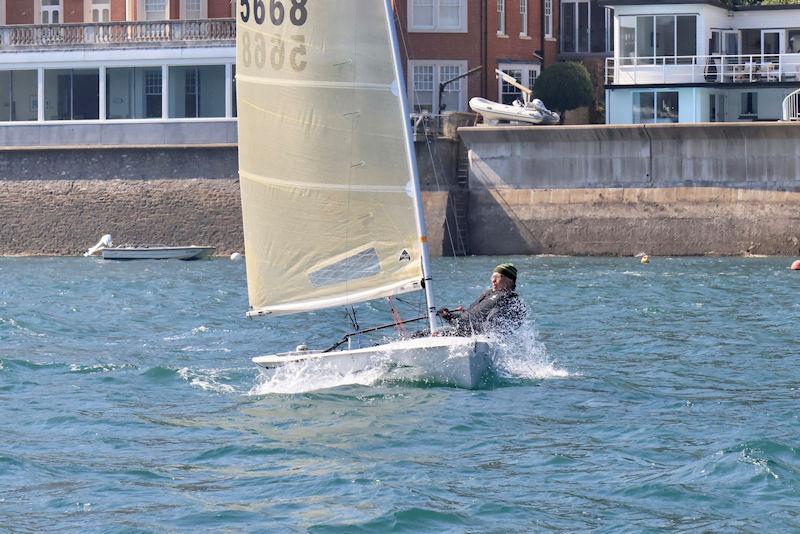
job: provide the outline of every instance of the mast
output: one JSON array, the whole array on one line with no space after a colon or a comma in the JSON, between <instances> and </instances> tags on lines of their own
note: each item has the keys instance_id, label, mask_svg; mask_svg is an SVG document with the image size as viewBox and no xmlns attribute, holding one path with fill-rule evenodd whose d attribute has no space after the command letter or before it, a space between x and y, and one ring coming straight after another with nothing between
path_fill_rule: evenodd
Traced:
<instances>
[{"instance_id":1,"label":"mast","mask_svg":"<svg viewBox=\"0 0 800 534\"><path fill-rule=\"evenodd\" d=\"M404 126L403 131L406 144L406 155L411 173L410 179L413 186L413 192L417 230L421 245L421 260L429 326L432 335L437 329L436 309L433 301L432 281L428 241L417 166L413 142L410 133L410 117L408 101L400 59L399 41L397 34L391 0L384 0L388 30L390 36L395 75L401 106L401 111Z\"/></svg>"}]
</instances>

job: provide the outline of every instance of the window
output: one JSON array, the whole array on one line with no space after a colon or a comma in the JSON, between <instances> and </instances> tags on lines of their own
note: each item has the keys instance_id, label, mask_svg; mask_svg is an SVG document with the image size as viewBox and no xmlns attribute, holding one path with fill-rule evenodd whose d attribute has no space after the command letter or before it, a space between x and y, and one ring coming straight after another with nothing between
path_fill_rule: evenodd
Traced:
<instances>
[{"instance_id":1,"label":"window","mask_svg":"<svg viewBox=\"0 0 800 534\"><path fill-rule=\"evenodd\" d=\"M691 64L696 53L697 24L695 15L660 15L658 16L629 16L619 17L620 29L620 50L622 58L636 58L635 62L639 64L674 64L678 63ZM622 64L633 64L634 60L630 59Z\"/></svg>"},{"instance_id":2,"label":"window","mask_svg":"<svg viewBox=\"0 0 800 534\"><path fill-rule=\"evenodd\" d=\"M787 53L800 53L800 29L790 29L787 33Z\"/></svg>"},{"instance_id":3,"label":"window","mask_svg":"<svg viewBox=\"0 0 800 534\"><path fill-rule=\"evenodd\" d=\"M412 71L413 101L413 112L420 112L426 110L433 113L434 105L434 65L414 65Z\"/></svg>"},{"instance_id":4,"label":"window","mask_svg":"<svg viewBox=\"0 0 800 534\"><path fill-rule=\"evenodd\" d=\"M588 0L578 1L568 1L564 0L561 4L562 16L561 30L562 52L579 52L584 53L589 52L590 12L590 5Z\"/></svg>"},{"instance_id":5,"label":"window","mask_svg":"<svg viewBox=\"0 0 800 534\"><path fill-rule=\"evenodd\" d=\"M741 98L741 118L756 118L758 115L758 109L757 92L743 92Z\"/></svg>"},{"instance_id":6,"label":"window","mask_svg":"<svg viewBox=\"0 0 800 534\"><path fill-rule=\"evenodd\" d=\"M527 87L532 89L540 71L541 66L537 64L514 64L508 63L499 65L498 69L513 77L519 83ZM509 105L518 99L522 100L522 93L520 89L500 79L498 89L501 103Z\"/></svg>"},{"instance_id":7,"label":"window","mask_svg":"<svg viewBox=\"0 0 800 534\"><path fill-rule=\"evenodd\" d=\"M209 65L211 66L169 67L169 118L225 117L225 96L226 90L225 65Z\"/></svg>"},{"instance_id":8,"label":"window","mask_svg":"<svg viewBox=\"0 0 800 534\"><path fill-rule=\"evenodd\" d=\"M634 93L633 119L633 123L677 123L679 118L678 110L679 96L678 92L674 91L656 91L654 92L640 92Z\"/></svg>"},{"instance_id":9,"label":"window","mask_svg":"<svg viewBox=\"0 0 800 534\"><path fill-rule=\"evenodd\" d=\"M41 5L41 24L57 24L61 22L60 13L61 9L59 0L42 0Z\"/></svg>"},{"instance_id":10,"label":"window","mask_svg":"<svg viewBox=\"0 0 800 534\"><path fill-rule=\"evenodd\" d=\"M410 25L409 32L423 32L427 31L440 32L467 32L467 0L410 0L408 4Z\"/></svg>"},{"instance_id":11,"label":"window","mask_svg":"<svg viewBox=\"0 0 800 534\"><path fill-rule=\"evenodd\" d=\"M527 0L520 0L520 36L528 36L528 4Z\"/></svg>"},{"instance_id":12,"label":"window","mask_svg":"<svg viewBox=\"0 0 800 534\"><path fill-rule=\"evenodd\" d=\"M189 69L185 71L184 86L184 101L185 117L198 117L200 108L199 101L199 93L198 82L199 74L198 69Z\"/></svg>"},{"instance_id":13,"label":"window","mask_svg":"<svg viewBox=\"0 0 800 534\"><path fill-rule=\"evenodd\" d=\"M158 68L156 69L148 69L144 71L144 86L145 108L145 117L150 118L162 117L162 70Z\"/></svg>"},{"instance_id":14,"label":"window","mask_svg":"<svg viewBox=\"0 0 800 534\"><path fill-rule=\"evenodd\" d=\"M161 67L128 67L124 68L106 68L106 118L111 119L129 119L162 118L162 72Z\"/></svg>"},{"instance_id":15,"label":"window","mask_svg":"<svg viewBox=\"0 0 800 534\"><path fill-rule=\"evenodd\" d=\"M544 5L544 33L546 38L552 38L553 34L553 29L552 0L545 0Z\"/></svg>"},{"instance_id":16,"label":"window","mask_svg":"<svg viewBox=\"0 0 800 534\"><path fill-rule=\"evenodd\" d=\"M196 19L202 19L201 4L201 0L185 0L185 13L184 18L191 20Z\"/></svg>"},{"instance_id":17,"label":"window","mask_svg":"<svg viewBox=\"0 0 800 534\"><path fill-rule=\"evenodd\" d=\"M99 69L46 69L44 75L44 90L45 120L76 120L99 119Z\"/></svg>"},{"instance_id":18,"label":"window","mask_svg":"<svg viewBox=\"0 0 800 534\"><path fill-rule=\"evenodd\" d=\"M37 89L37 70L16 70L14 71L0 71L0 121L37 121L38 108Z\"/></svg>"},{"instance_id":19,"label":"window","mask_svg":"<svg viewBox=\"0 0 800 534\"><path fill-rule=\"evenodd\" d=\"M167 4L166 0L144 0L145 20L151 21L167 19L166 10Z\"/></svg>"},{"instance_id":20,"label":"window","mask_svg":"<svg viewBox=\"0 0 800 534\"><path fill-rule=\"evenodd\" d=\"M92 22L110 22L110 4L109 0L92 0L91 5L92 12L91 13L91 18Z\"/></svg>"},{"instance_id":21,"label":"window","mask_svg":"<svg viewBox=\"0 0 800 534\"><path fill-rule=\"evenodd\" d=\"M709 94L709 122L725 122L725 99L724 95L716 94Z\"/></svg>"},{"instance_id":22,"label":"window","mask_svg":"<svg viewBox=\"0 0 800 534\"><path fill-rule=\"evenodd\" d=\"M411 92L412 112L419 113L423 111L434 113L453 111L464 111L466 99L466 88L465 77L446 84L439 93L440 85L460 76L467 70L467 61L440 61L434 62L424 61L411 61L409 69L411 74L409 82Z\"/></svg>"},{"instance_id":23,"label":"window","mask_svg":"<svg viewBox=\"0 0 800 534\"><path fill-rule=\"evenodd\" d=\"M232 116L237 118L238 114L238 110L236 84L236 66L235 63L232 67L232 75L231 79L232 89Z\"/></svg>"},{"instance_id":24,"label":"window","mask_svg":"<svg viewBox=\"0 0 800 534\"><path fill-rule=\"evenodd\" d=\"M459 111L460 107L462 90L462 84L463 78L455 80L462 74L460 65L449 64L440 66L439 73L440 83L446 83L441 94L440 109L442 112L449 111Z\"/></svg>"},{"instance_id":25,"label":"window","mask_svg":"<svg viewBox=\"0 0 800 534\"><path fill-rule=\"evenodd\" d=\"M505 35L505 0L497 0L497 4L496 8L497 14L497 35Z\"/></svg>"}]
</instances>

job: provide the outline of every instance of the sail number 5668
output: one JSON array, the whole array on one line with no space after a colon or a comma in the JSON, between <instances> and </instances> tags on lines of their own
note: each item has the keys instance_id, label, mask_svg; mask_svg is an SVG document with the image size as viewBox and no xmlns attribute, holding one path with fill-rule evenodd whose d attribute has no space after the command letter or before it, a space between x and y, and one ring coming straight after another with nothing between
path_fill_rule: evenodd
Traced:
<instances>
[{"instance_id":1,"label":"sail number 5668","mask_svg":"<svg viewBox=\"0 0 800 534\"><path fill-rule=\"evenodd\" d=\"M242 7L240 14L242 22L248 22L252 13L255 23L260 25L264 23L268 12L271 23L276 26L282 25L286 17L288 10L289 21L295 26L302 26L306 23L308 16L308 10L306 6L308 0L290 0L290 3L285 0L268 0L269 6L265 4L265 0L239 0Z\"/></svg>"}]
</instances>

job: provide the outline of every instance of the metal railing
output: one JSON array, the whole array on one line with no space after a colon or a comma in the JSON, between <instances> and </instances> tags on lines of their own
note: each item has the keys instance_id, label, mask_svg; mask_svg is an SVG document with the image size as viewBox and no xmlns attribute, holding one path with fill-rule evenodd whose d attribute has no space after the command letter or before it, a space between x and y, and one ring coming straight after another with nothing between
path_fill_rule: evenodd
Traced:
<instances>
[{"instance_id":1,"label":"metal railing","mask_svg":"<svg viewBox=\"0 0 800 534\"><path fill-rule=\"evenodd\" d=\"M235 19L224 19L159 21L133 21L98 23L0 26L0 49L41 48L64 46L99 45L107 45L141 43L193 41L234 41L236 36Z\"/></svg>"},{"instance_id":2,"label":"metal railing","mask_svg":"<svg viewBox=\"0 0 800 534\"><path fill-rule=\"evenodd\" d=\"M791 93L785 97L782 104L783 114L783 121L800 121L800 88Z\"/></svg>"},{"instance_id":3,"label":"metal railing","mask_svg":"<svg viewBox=\"0 0 800 534\"><path fill-rule=\"evenodd\" d=\"M669 84L694 83L743 83L800 81L800 54L770 54L691 56L606 58L605 67L605 84L610 85Z\"/></svg>"}]
</instances>

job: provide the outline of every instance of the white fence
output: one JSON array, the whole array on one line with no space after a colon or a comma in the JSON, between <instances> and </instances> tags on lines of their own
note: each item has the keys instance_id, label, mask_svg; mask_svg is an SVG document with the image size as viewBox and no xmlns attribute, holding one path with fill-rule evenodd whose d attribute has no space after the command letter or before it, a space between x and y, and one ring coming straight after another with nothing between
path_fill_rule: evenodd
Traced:
<instances>
[{"instance_id":1,"label":"white fence","mask_svg":"<svg viewBox=\"0 0 800 534\"><path fill-rule=\"evenodd\" d=\"M783 110L783 121L800 121L800 88L786 96L782 104Z\"/></svg>"},{"instance_id":2,"label":"white fence","mask_svg":"<svg viewBox=\"0 0 800 534\"><path fill-rule=\"evenodd\" d=\"M800 54L777 54L773 55L724 55L702 56L648 57L607 58L605 68L605 84L610 85L675 84L778 82L800 81Z\"/></svg>"},{"instance_id":3,"label":"white fence","mask_svg":"<svg viewBox=\"0 0 800 534\"><path fill-rule=\"evenodd\" d=\"M109 44L118 44L185 41L235 41L235 19L209 19L203 20L160 21L134 21L99 23L0 26L0 49L8 49Z\"/></svg>"}]
</instances>

